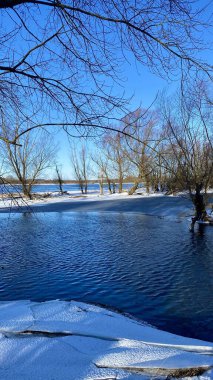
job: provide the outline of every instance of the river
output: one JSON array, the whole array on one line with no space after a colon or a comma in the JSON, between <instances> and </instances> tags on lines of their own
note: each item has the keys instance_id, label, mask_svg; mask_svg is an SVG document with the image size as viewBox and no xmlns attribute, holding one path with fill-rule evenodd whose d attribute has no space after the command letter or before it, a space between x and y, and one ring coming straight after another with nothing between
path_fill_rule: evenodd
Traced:
<instances>
[{"instance_id":1,"label":"river","mask_svg":"<svg viewBox=\"0 0 213 380\"><path fill-rule=\"evenodd\" d=\"M175 218L177 209L183 207L189 210L191 206L189 200L173 197L157 197L157 198L104 201L87 201L65 202L21 209L14 213L0 213L1 229L0 256L0 300L28 299L38 301L54 299L72 299L103 304L126 312L159 328L181 335L213 341L213 232L213 227L197 228L193 234L188 231L189 221L182 217Z\"/></svg>"}]
</instances>

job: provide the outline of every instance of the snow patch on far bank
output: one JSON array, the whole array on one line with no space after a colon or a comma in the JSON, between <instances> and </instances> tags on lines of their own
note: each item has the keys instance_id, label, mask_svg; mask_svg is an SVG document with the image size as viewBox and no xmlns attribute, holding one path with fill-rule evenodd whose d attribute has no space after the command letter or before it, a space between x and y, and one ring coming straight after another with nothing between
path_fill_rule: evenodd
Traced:
<instances>
[{"instance_id":1,"label":"snow patch on far bank","mask_svg":"<svg viewBox=\"0 0 213 380\"><path fill-rule=\"evenodd\" d=\"M30 207L35 205L39 206L52 205L63 204L63 209L67 208L70 212L70 205L77 203L82 202L81 212L84 210L84 202L94 203L94 207L89 207L90 211L93 210L108 211L109 208L112 211L118 209L121 211L121 204L120 202L124 201L122 208L122 212L131 212L131 201L133 202L137 199L141 199L141 205L137 209L132 202L132 212L138 212L146 215L160 217L170 219L174 221L183 217L189 217L194 214L193 207L191 203L185 201L183 196L183 202L175 202L175 198L170 207L170 202L165 202L165 194L159 192L157 193L142 193L130 195L126 192L120 193L99 195L98 191L89 191L87 195L83 195L79 192L74 191L70 191L63 194L57 192L49 193L48 196L44 193L38 193L34 194L34 198L30 201L20 197L15 199L15 203L9 198L0 199L0 209L7 211L5 212L11 211L15 212L18 207L25 206L24 210L27 212L28 207L30 212ZM147 199L159 200L158 202L149 203L147 208L146 205L148 203L142 201ZM101 201L110 202L106 204L101 204ZM113 208L113 201L119 201L114 203L115 207ZM164 198L164 202L160 201L163 196ZM85 210L87 210L87 203ZM118 203L120 207L117 208Z\"/></svg>"}]
</instances>

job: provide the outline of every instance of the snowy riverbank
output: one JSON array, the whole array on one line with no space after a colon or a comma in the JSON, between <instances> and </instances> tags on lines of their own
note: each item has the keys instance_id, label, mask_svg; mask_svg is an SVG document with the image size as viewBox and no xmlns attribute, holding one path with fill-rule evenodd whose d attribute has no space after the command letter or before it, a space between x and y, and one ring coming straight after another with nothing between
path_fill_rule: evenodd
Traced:
<instances>
[{"instance_id":1,"label":"snowy riverbank","mask_svg":"<svg viewBox=\"0 0 213 380\"><path fill-rule=\"evenodd\" d=\"M96 201L111 200L132 198L151 197L162 196L162 193L153 193L147 194L146 192L138 190L133 196L129 196L127 191L123 191L122 193L108 194L110 193L106 192L102 195L100 195L99 191L95 190L89 190L87 194L83 194L79 191L68 191L62 194L57 191L48 193L42 192L33 193L31 200L18 193L14 194L13 197L8 193L8 197L5 193L4 196L0 197L0 208L22 206L26 204L30 205L39 204L55 203L60 202L75 201Z\"/></svg>"},{"instance_id":2,"label":"snowy riverbank","mask_svg":"<svg viewBox=\"0 0 213 380\"><path fill-rule=\"evenodd\" d=\"M41 379L50 380L86 380L127 379L136 380L153 378L158 379L178 378L213 379L213 344L174 335L140 323L125 316L99 307L73 301L69 302L61 301L51 301L40 303L25 301L12 301L10 302L0 302L0 379L5 380L37 380Z\"/></svg>"},{"instance_id":3,"label":"snowy riverbank","mask_svg":"<svg viewBox=\"0 0 213 380\"><path fill-rule=\"evenodd\" d=\"M127 192L120 193L100 195L97 191L91 191L86 195L82 195L78 192L68 192L62 195L57 192L50 194L46 197L44 193L37 194L32 200L28 200L16 197L15 202L9 198L0 199L0 213L5 212L63 212L68 212L72 211L77 212L123 212L142 213L144 214L173 219L185 217L190 217L193 213L193 207L191 202L187 196L165 196L164 194L160 193L147 194L140 191L130 197Z\"/></svg>"}]
</instances>

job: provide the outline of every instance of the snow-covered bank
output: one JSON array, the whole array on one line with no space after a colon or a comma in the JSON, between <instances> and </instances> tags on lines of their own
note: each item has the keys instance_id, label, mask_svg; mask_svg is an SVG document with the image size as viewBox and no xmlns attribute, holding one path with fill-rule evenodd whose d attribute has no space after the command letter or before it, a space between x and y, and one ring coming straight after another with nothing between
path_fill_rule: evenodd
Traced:
<instances>
[{"instance_id":1,"label":"snow-covered bank","mask_svg":"<svg viewBox=\"0 0 213 380\"><path fill-rule=\"evenodd\" d=\"M10 302L0 302L0 379L5 380L40 380L78 380L129 379L134 380L154 378L156 379L181 378L213 379L213 347L211 343L178 336L148 326L106 309L78 302L52 301L38 303L27 301L12 301Z\"/></svg>"},{"instance_id":2,"label":"snow-covered bank","mask_svg":"<svg viewBox=\"0 0 213 380\"><path fill-rule=\"evenodd\" d=\"M51 193L39 192L41 193L34 193L32 199L28 199L20 194L14 194L13 198L10 195L2 197L0 197L0 208L22 206L26 204L31 205L38 204L36 205L42 204L72 201L73 202L81 200L82 201L101 201L106 200L127 199L131 198L151 197L155 197L165 195L161 193L152 193L148 194L140 191L131 196L129 196L127 191L123 191L122 193L118 193L112 194L107 193L100 195L99 191L94 190L90 190L87 194L83 194L79 191L68 191L62 194L56 191Z\"/></svg>"},{"instance_id":3,"label":"snow-covered bank","mask_svg":"<svg viewBox=\"0 0 213 380\"><path fill-rule=\"evenodd\" d=\"M18 198L15 203L8 198L0 201L0 212L32 212L49 212L53 211L57 212L66 211L103 212L127 212L138 213L138 212L149 215L174 219L193 215L193 208L191 202L185 197L164 196L164 194L160 193L147 194L145 193L136 194L129 196L127 192L112 194L101 195L96 191L90 191L87 195L83 195L78 192L68 192L62 195L57 192L50 194L46 197L44 193L37 194L33 200L26 200Z\"/></svg>"}]
</instances>

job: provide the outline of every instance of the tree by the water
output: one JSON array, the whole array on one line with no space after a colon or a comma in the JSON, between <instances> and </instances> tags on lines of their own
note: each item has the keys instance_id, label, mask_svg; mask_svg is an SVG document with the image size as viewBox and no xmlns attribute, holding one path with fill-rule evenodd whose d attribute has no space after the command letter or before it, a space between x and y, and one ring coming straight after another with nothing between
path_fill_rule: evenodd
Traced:
<instances>
[{"instance_id":1,"label":"tree by the water","mask_svg":"<svg viewBox=\"0 0 213 380\"><path fill-rule=\"evenodd\" d=\"M56 153L56 148L53 142L53 138L46 132L41 130L37 130L32 133L25 133L17 142L17 144L11 144L8 142L1 142L0 147L1 157L3 157L3 165L6 171L15 175L21 186L23 194L28 198L32 199L32 187L38 178L43 175L48 168L50 168ZM2 122L2 133L6 140L10 140L10 127L4 122ZM17 119L15 130L17 134L19 133L20 125Z\"/></svg>"},{"instance_id":2,"label":"tree by the water","mask_svg":"<svg viewBox=\"0 0 213 380\"><path fill-rule=\"evenodd\" d=\"M187 190L195 207L195 221L204 217L206 212L205 194L207 191L212 180L213 172L213 125L212 110L207 100L207 92L206 87L203 83L199 83L196 88L189 88L184 94L184 100L180 93L172 100L168 99L161 104L161 111L163 115L163 131L164 145L160 153L162 165L170 176L174 190Z\"/></svg>"}]
</instances>

